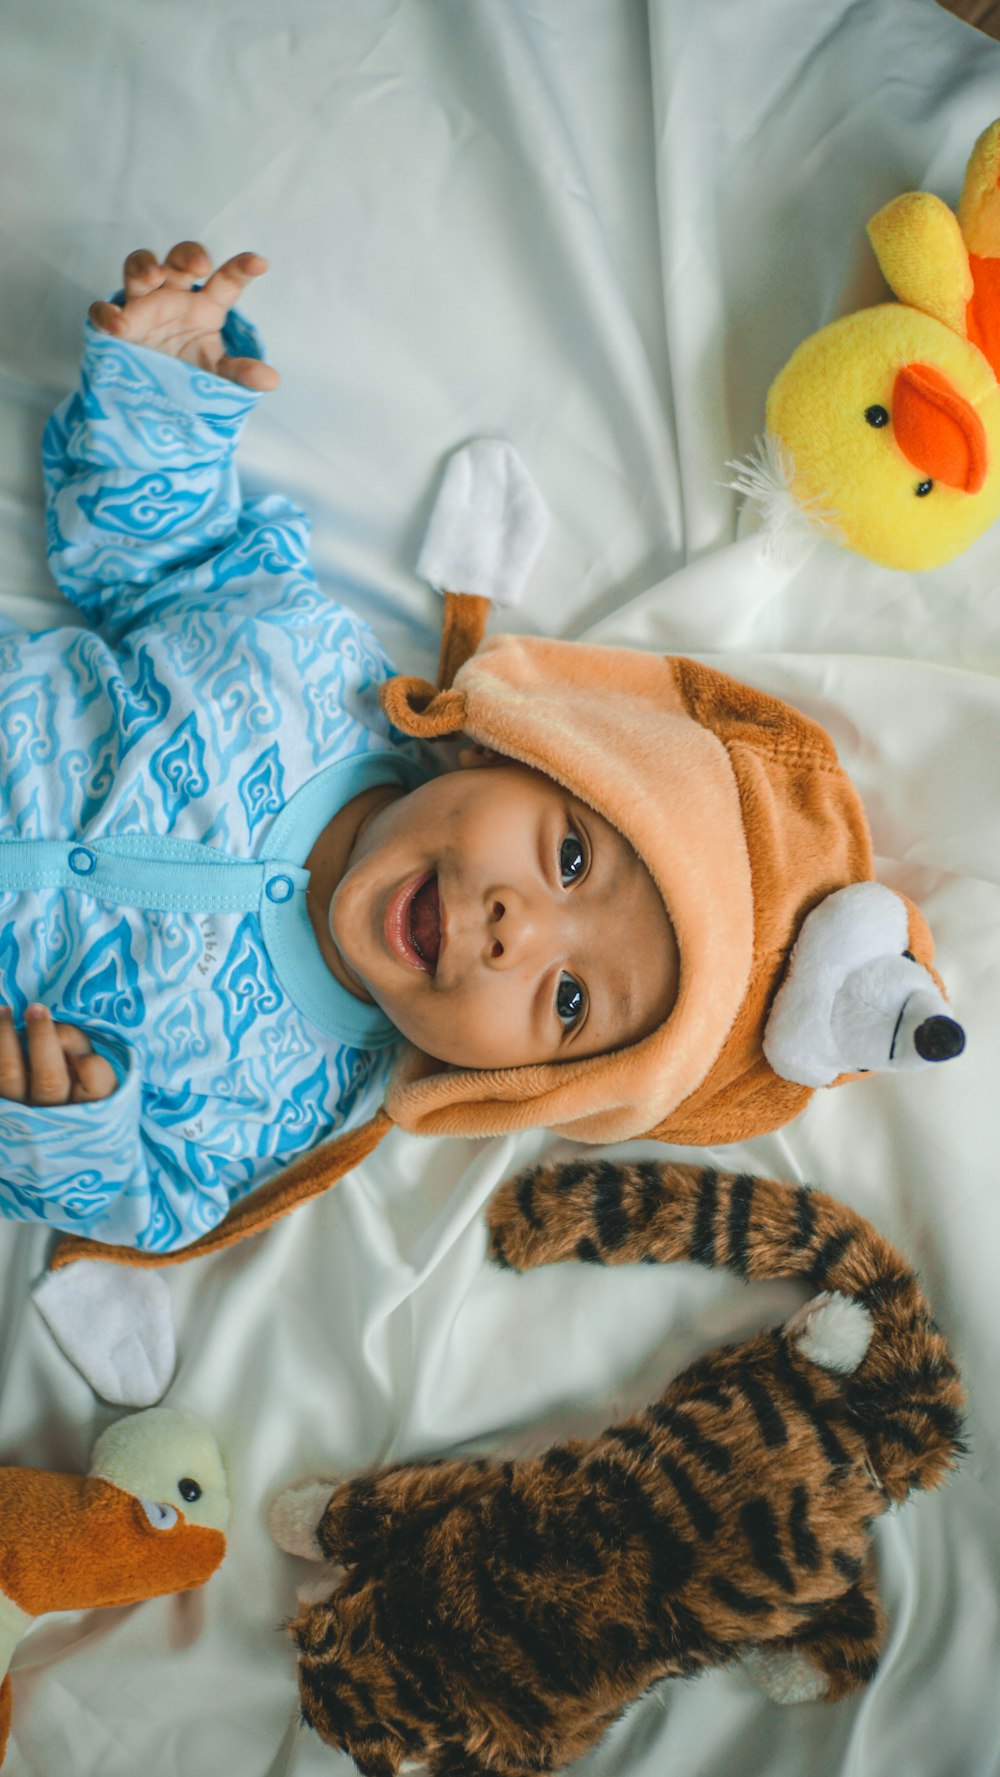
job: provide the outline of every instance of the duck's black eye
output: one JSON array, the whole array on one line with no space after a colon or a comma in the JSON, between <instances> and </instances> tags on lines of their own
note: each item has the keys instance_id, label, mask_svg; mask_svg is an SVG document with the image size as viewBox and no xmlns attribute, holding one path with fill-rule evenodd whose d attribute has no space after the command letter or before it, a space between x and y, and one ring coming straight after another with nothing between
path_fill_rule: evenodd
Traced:
<instances>
[{"instance_id":1,"label":"duck's black eye","mask_svg":"<svg viewBox=\"0 0 1000 1777\"><path fill-rule=\"evenodd\" d=\"M560 977L556 995L556 1012L561 1022L568 1027L576 1023L581 1014L584 1002L582 988L572 976L564 973Z\"/></svg>"},{"instance_id":2,"label":"duck's black eye","mask_svg":"<svg viewBox=\"0 0 1000 1777\"><path fill-rule=\"evenodd\" d=\"M190 1477L184 1477L178 1484L178 1490L184 1500L188 1503L192 1503L198 1500L202 1494L202 1489L199 1483Z\"/></svg>"},{"instance_id":3,"label":"duck's black eye","mask_svg":"<svg viewBox=\"0 0 1000 1777\"><path fill-rule=\"evenodd\" d=\"M919 497L925 497L932 491L934 484L932 480L928 479L918 483L915 489L915 494Z\"/></svg>"},{"instance_id":4,"label":"duck's black eye","mask_svg":"<svg viewBox=\"0 0 1000 1777\"><path fill-rule=\"evenodd\" d=\"M864 417L867 423L874 428L881 428L888 424L890 416L887 409L883 405L875 404L866 408Z\"/></svg>"},{"instance_id":5,"label":"duck's black eye","mask_svg":"<svg viewBox=\"0 0 1000 1777\"><path fill-rule=\"evenodd\" d=\"M577 880L582 873L586 859L583 846L577 835L571 830L562 842L559 855L560 876L564 885Z\"/></svg>"}]
</instances>

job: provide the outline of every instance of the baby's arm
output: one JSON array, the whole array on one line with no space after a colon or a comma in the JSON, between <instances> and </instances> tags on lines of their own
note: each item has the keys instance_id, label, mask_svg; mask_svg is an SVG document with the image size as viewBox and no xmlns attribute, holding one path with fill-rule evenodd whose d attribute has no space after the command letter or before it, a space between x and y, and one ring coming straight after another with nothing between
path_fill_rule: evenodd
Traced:
<instances>
[{"instance_id":1,"label":"baby's arm","mask_svg":"<svg viewBox=\"0 0 1000 1777\"><path fill-rule=\"evenodd\" d=\"M204 563L238 536L242 502L233 459L244 422L265 389L275 386L278 374L260 360L255 334L228 310L240 291L266 269L266 262L254 254L238 254L194 289L196 279L211 269L207 254L193 243L181 243L161 265L145 250L126 260L123 303L95 302L86 326L80 389L49 421L43 445L50 564L63 592L96 622L124 623L158 599L181 596L184 565Z\"/></svg>"},{"instance_id":2,"label":"baby's arm","mask_svg":"<svg viewBox=\"0 0 1000 1777\"><path fill-rule=\"evenodd\" d=\"M115 1085L106 1097L0 1099L0 1218L33 1222L87 1238L146 1251L179 1251L218 1225L232 1205L286 1164L337 1132L348 1117L355 1122L374 1105L378 1079L336 1096L323 1068L303 1079L296 1073L275 1082L271 1063L238 1063L231 1069L220 1056L204 1058L202 1072L191 1074L179 1059L175 1086L152 1087L143 1077L141 1060L123 1035L104 1029L92 1039L113 1069Z\"/></svg>"},{"instance_id":3,"label":"baby's arm","mask_svg":"<svg viewBox=\"0 0 1000 1777\"><path fill-rule=\"evenodd\" d=\"M40 1100L36 1093L23 1102L0 1098L0 1218L31 1222L112 1244L157 1251L180 1249L216 1225L234 1201L275 1168L256 1154L261 1132L257 1121L221 1099L182 1089L170 1096L145 1092L135 1056L125 1041L105 1036L101 1042L112 1065L116 1085L107 1097Z\"/></svg>"}]
</instances>

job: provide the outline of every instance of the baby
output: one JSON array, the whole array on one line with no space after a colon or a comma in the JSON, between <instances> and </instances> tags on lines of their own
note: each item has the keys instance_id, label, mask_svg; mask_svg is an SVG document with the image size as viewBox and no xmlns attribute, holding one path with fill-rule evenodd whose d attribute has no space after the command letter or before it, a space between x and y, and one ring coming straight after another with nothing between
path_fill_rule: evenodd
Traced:
<instances>
[{"instance_id":1,"label":"baby","mask_svg":"<svg viewBox=\"0 0 1000 1777\"><path fill-rule=\"evenodd\" d=\"M596 1142L649 1133L680 1141L728 1141L779 1125L846 1070L836 1046L796 1070L798 1035L765 1054L764 1023L804 920L839 894L875 894L843 973L886 955L911 985L887 994L894 1045L911 999L926 1053L937 1006L929 935L915 909L874 883L865 816L824 732L794 710L693 662L504 635L482 646L479 601L449 600L445 618L454 684L397 679L369 629L317 587L307 559L305 518L283 498L241 499L231 459L246 416L278 379L232 305L266 262L243 253L213 272L205 249L187 241L166 255L130 254L120 301L91 306L80 389L50 420L44 442L49 556L56 579L91 627L0 634L0 893L5 897L0 956L0 1212L155 1256L192 1246L284 1163L387 1106L391 1118L418 1131L480 1133L539 1124ZM464 733L457 768L441 769L428 742Z\"/></svg>"},{"instance_id":2,"label":"baby","mask_svg":"<svg viewBox=\"0 0 1000 1777\"><path fill-rule=\"evenodd\" d=\"M307 565L303 516L281 499L240 502L231 459L243 420L278 376L254 355L254 341L226 313L266 262L244 253L215 271L196 243L180 243L161 264L147 251L128 257L122 303L92 305L80 391L51 419L44 442L50 560L59 585L94 627L3 636L0 723L3 799L0 1073L3 1212L113 1242L166 1251L196 1239L269 1169L377 1105L398 1031L438 1061L483 1069L593 1055L643 1037L669 1014L678 964L662 897L619 831L537 772L470 749L458 769L434 778L429 753L390 730L376 695L391 670L369 629L318 589ZM604 941L613 920L626 920L641 942L627 952Z\"/></svg>"}]
</instances>

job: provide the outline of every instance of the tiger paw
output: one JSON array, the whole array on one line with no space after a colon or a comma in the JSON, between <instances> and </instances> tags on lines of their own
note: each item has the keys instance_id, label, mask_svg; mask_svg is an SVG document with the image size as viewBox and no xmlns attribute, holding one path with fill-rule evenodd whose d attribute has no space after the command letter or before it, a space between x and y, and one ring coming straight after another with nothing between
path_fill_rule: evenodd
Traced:
<instances>
[{"instance_id":1,"label":"tiger paw","mask_svg":"<svg viewBox=\"0 0 1000 1777\"><path fill-rule=\"evenodd\" d=\"M793 1315L783 1328L785 1335L793 1340L798 1351L811 1362L838 1374L851 1374L859 1367L867 1351L872 1335L872 1317L862 1305L837 1292L825 1292L812 1299Z\"/></svg>"},{"instance_id":2,"label":"tiger paw","mask_svg":"<svg viewBox=\"0 0 1000 1777\"><path fill-rule=\"evenodd\" d=\"M829 1687L827 1677L803 1654L794 1648L758 1646L749 1649L742 1657L741 1663L754 1682L770 1700L783 1705L820 1700L826 1695Z\"/></svg>"},{"instance_id":3,"label":"tiger paw","mask_svg":"<svg viewBox=\"0 0 1000 1777\"><path fill-rule=\"evenodd\" d=\"M268 1528L274 1541L287 1553L315 1561L325 1561L326 1553L315 1534L337 1483L322 1480L306 1480L291 1485L280 1492L271 1503L267 1515Z\"/></svg>"},{"instance_id":4,"label":"tiger paw","mask_svg":"<svg viewBox=\"0 0 1000 1777\"><path fill-rule=\"evenodd\" d=\"M841 1074L914 1068L953 1058L965 1047L965 1035L929 972L908 953L908 916L903 900L879 883L862 881L828 895L805 919L765 1028L763 1050L770 1067L781 1077L808 1087L830 1086Z\"/></svg>"},{"instance_id":5,"label":"tiger paw","mask_svg":"<svg viewBox=\"0 0 1000 1777\"><path fill-rule=\"evenodd\" d=\"M296 1599L300 1607L305 1609L328 1602L342 1586L347 1574L347 1569L340 1563L333 1561L324 1561L321 1567L312 1574L296 1588Z\"/></svg>"}]
</instances>

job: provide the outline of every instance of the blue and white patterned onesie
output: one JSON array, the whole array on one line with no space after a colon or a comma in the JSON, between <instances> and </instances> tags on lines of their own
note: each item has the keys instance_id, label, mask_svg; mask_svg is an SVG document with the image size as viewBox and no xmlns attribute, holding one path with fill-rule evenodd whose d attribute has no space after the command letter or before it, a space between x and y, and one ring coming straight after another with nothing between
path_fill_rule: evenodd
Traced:
<instances>
[{"instance_id":1,"label":"blue and white patterned onesie","mask_svg":"<svg viewBox=\"0 0 1000 1777\"><path fill-rule=\"evenodd\" d=\"M284 498L241 499L232 457L255 394L170 358L114 341L87 324L80 390L51 418L44 441L50 563L60 586L94 628L0 633L0 996L19 1020L34 999L85 1031L118 1072L117 1091L100 1103L45 1108L0 1102L0 1213L147 1250L179 1249L216 1224L235 1200L301 1151L376 1107L397 1039L384 1015L349 996L324 965L305 907L306 859L320 831L349 798L377 782L412 788L428 775L420 753L387 726L376 692L393 670L366 626L319 590L307 560L308 521ZM231 315L226 349L257 353L249 328Z\"/></svg>"}]
</instances>

